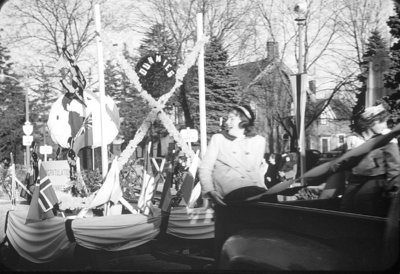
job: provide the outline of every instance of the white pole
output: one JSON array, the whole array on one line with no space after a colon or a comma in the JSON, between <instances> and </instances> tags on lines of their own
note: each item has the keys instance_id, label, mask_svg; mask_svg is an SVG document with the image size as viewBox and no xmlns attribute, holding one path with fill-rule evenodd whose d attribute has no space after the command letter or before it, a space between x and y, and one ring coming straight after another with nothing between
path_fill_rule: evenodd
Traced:
<instances>
[{"instance_id":1,"label":"white pole","mask_svg":"<svg viewBox=\"0 0 400 274\"><path fill-rule=\"evenodd\" d=\"M105 94L104 75L103 52L102 43L100 34L101 32L101 28L100 11L99 4L96 4L94 8L95 8L95 20L97 36L96 38L97 42L98 56L99 80L100 105L101 132L101 145L102 167L102 176L104 180L106 176L108 171L108 159L107 144L104 137L106 135L105 120L106 109L105 108Z\"/></svg>"},{"instance_id":2,"label":"white pole","mask_svg":"<svg viewBox=\"0 0 400 274\"><path fill-rule=\"evenodd\" d=\"M369 63L369 70L367 84L367 89L365 99L366 97L365 107L369 107L373 105L375 100L374 99L374 83L373 67L373 63L371 60Z\"/></svg>"},{"instance_id":3,"label":"white pole","mask_svg":"<svg viewBox=\"0 0 400 274\"><path fill-rule=\"evenodd\" d=\"M199 93L199 104L200 126L200 131L201 153L202 157L204 156L207 148L207 140L206 117L206 113L205 90L204 67L204 48L203 46L199 53L198 62L198 71ZM200 40L203 35L203 14L198 12L197 17L197 40Z\"/></svg>"},{"instance_id":4,"label":"white pole","mask_svg":"<svg viewBox=\"0 0 400 274\"><path fill-rule=\"evenodd\" d=\"M302 120L299 124L297 121L297 125L300 126L300 130L298 130L299 136L300 160L299 158L300 168L300 176L303 177L303 175L306 171L306 152L305 133L304 122L305 116L302 117L301 113L305 113L305 109L304 110L301 108L305 108L305 102L306 97L305 95L306 89L302 87L305 87L303 82L300 87L301 91L300 98L300 106L297 107L297 111L299 112L297 117L302 118ZM299 48L298 74L300 75L300 79L303 80L302 73L303 75L303 28L305 19L301 18L296 19L298 24ZM301 180L301 185L304 185L304 179Z\"/></svg>"}]
</instances>

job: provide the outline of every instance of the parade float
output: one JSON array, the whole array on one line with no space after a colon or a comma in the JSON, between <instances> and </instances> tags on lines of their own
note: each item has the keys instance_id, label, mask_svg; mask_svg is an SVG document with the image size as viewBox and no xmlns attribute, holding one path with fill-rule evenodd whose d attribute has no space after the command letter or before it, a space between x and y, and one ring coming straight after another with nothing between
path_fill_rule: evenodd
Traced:
<instances>
[{"instance_id":1,"label":"parade float","mask_svg":"<svg viewBox=\"0 0 400 274\"><path fill-rule=\"evenodd\" d=\"M59 152L64 155L63 166L68 168L68 174L62 173L67 179L66 185L52 180L51 172L46 167L46 163L32 158L31 185L22 183L16 178L14 166L12 203L2 207L2 218L0 223L4 228L5 233L0 235L2 244L7 240L22 258L34 263L44 263L56 260L69 252L78 245L90 250L118 251L130 249L144 244L155 239L160 233L160 225L165 219L164 231L178 237L193 239L213 238L212 208L206 207L195 208L201 192L200 184L194 185L199 157L188 145L163 109L167 101L180 86L187 71L193 65L207 40L207 36L201 36L183 64L175 71L164 56L157 53L142 60L139 74L146 75L153 68L171 83L169 90L157 95L148 85L145 90L137 73L119 52L111 47L112 43L105 37L101 37L99 8L98 4L95 8L99 65L99 92L92 92L85 89L86 81L73 55L65 48L56 67L69 76L60 81L65 92L51 107L47 124L53 141L60 146ZM162 172L154 177L152 165L157 164L151 157L150 152L151 144L147 144L144 160L142 179L137 199L133 205L123 198L120 182L120 171L128 164L138 145L144 138L152 122L159 118L180 149L190 160L191 166L184 181L184 198L171 207L171 182L165 182ZM109 162L107 147L117 135L119 130L119 113L111 97L105 95L103 67L103 44L121 66L140 96L146 100L151 107L151 111L121 155ZM102 156L102 182L100 188L94 191L83 178L78 155L79 150L88 145L101 148ZM22 188L29 198L30 204L16 202L18 188ZM161 197L162 203L153 204L156 189L164 185ZM169 218L163 218L163 208Z\"/></svg>"},{"instance_id":2,"label":"parade float","mask_svg":"<svg viewBox=\"0 0 400 274\"><path fill-rule=\"evenodd\" d=\"M43 163L36 163L39 182L30 189L16 179L14 166L11 167L13 191L11 203L1 205L0 232L0 242L8 241L21 257L31 262L40 263L50 262L64 256L78 246L91 250L120 251L138 247L153 240L163 242L165 235L193 241L221 237L226 239L221 250L220 268L235 270L381 270L390 267L398 258L399 192L393 192L393 203L387 218L341 212L339 208L340 192L328 199L318 199L310 201L264 202L249 203L228 208L219 230L214 231L213 211L200 196L200 185L195 183L199 155L190 149L162 108L182 82L184 75L193 64L207 39L201 36L181 67L175 71L165 66L165 76L176 78L170 90L164 94L157 94L158 100L142 87L138 76L119 51L111 48L112 43L104 37L106 47L115 60L119 63L141 96L148 102L152 109L134 137L122 153L109 165L106 146L115 136L118 126L113 102L105 96L104 86L101 82L102 68L102 46L98 29L100 95L84 91L76 95L74 85L84 86L82 75L74 68L72 72L75 84L71 87L64 83L67 93L56 102L52 109L54 113L49 118L52 138L67 151L67 160L69 183L66 187L47 194L57 201L46 208L42 199L48 189L40 188L49 182ZM158 117L182 151L190 158L191 166L183 181L183 186L180 190L181 200L175 204L171 196L171 171L165 176L153 176L148 168L153 162L146 148L139 198L133 205L123 198L119 182L121 169L131 164L130 158L148 131L152 122ZM93 136L102 138L98 140L92 139L92 145L102 147L102 174L101 187L95 191L88 191L81 173L76 149L85 142L82 133L88 132L90 123L95 130L101 130ZM381 138L375 143L367 143L336 160L320 166L305 174L304 178L319 184L324 181L333 185L344 183L342 175L334 172L352 165L364 154L373 148L381 146L398 134L398 126L393 132ZM32 196L30 205L15 202L17 184ZM153 55L141 64L142 74L146 74L155 62L165 63L162 55ZM243 209L255 219L254 223L242 222L234 217ZM281 193L290 186L291 182L286 181L268 194ZM155 206L152 201L159 185L163 185L159 203ZM84 197L72 196L72 188L85 193ZM81 122L72 130L70 119ZM107 133L105 123L114 129ZM53 208L56 203L60 210L53 213ZM121 207L125 208L125 214L121 214Z\"/></svg>"}]
</instances>

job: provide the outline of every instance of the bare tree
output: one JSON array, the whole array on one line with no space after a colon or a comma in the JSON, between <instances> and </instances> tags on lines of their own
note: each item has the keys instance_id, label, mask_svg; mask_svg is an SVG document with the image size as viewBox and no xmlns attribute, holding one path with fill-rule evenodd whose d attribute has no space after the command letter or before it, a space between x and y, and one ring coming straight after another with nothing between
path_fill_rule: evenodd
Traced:
<instances>
[{"instance_id":1,"label":"bare tree","mask_svg":"<svg viewBox=\"0 0 400 274\"><path fill-rule=\"evenodd\" d=\"M362 57L366 49L365 47L369 37L371 36L371 32L377 30L385 36L389 38L389 32L386 23L388 19L388 7L392 6L392 2L387 0L377 0L373 1L369 0L361 0L347 1L343 0L338 2L341 8L334 11L340 19L339 29L338 29L341 36L339 47L335 52L350 62L359 69L361 69ZM352 49L346 51L340 50L345 47Z\"/></svg>"},{"instance_id":2,"label":"bare tree","mask_svg":"<svg viewBox=\"0 0 400 274\"><path fill-rule=\"evenodd\" d=\"M249 15L253 6L251 1L227 0L203 0L199 1L193 0L184 1L174 0L148 0L143 7L137 9L137 4L132 3L129 10L135 10L135 16L141 19L130 22L119 28L127 28L139 30L143 33L151 26L158 24L163 24L171 34L177 45L177 50L176 54L178 62L182 62L185 54L195 42L197 38L197 26L196 17L197 13L202 13L204 19L203 25L205 34L216 37L224 42L224 49L229 50L230 57L234 56L243 43L246 35Z\"/></svg>"},{"instance_id":3,"label":"bare tree","mask_svg":"<svg viewBox=\"0 0 400 274\"><path fill-rule=\"evenodd\" d=\"M12 7L13 13L10 15L19 18L19 23L15 25L20 29L14 32L14 41L28 43L34 46L38 54L56 59L61 53L64 45L78 60L84 49L95 39L93 11L94 4L99 1L91 0L84 1L82 0L72 0L68 1L56 0L35 0L33 1L26 1L23 5L15 3Z\"/></svg>"}]
</instances>

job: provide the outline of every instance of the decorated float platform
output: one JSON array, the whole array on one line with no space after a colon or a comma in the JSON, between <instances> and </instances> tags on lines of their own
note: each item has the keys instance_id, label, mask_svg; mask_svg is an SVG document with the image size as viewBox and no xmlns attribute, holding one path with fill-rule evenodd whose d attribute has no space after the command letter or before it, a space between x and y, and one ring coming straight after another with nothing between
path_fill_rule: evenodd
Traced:
<instances>
[{"instance_id":1,"label":"decorated float platform","mask_svg":"<svg viewBox=\"0 0 400 274\"><path fill-rule=\"evenodd\" d=\"M154 108L120 156L111 161L102 159L102 167L103 181L100 188L93 193L86 191L84 197L78 197L70 191L65 191L65 185L57 180L51 181L49 171L44 167L46 162L42 163L32 156L30 174L33 178L33 185L21 183L15 175L15 164L12 176L13 192L10 203L3 207L0 218L3 231L1 241L10 245L21 257L30 262L38 264L52 262L68 254L78 247L87 250L113 252L133 249L160 238L161 228L164 235L192 240L213 239L213 231L212 208L194 208L195 201L199 198L200 190L198 186L194 192L194 180L199 158L189 147L163 110L165 103L179 87L186 72L196 61L197 55L207 39L203 37L196 45L192 53L188 56L184 66L178 69L176 80L168 93L162 95L157 101L141 87L138 76L123 57L119 55L121 65L143 97ZM119 115L114 103L108 95L102 103L102 96L89 91L84 91L86 82L73 57L64 47L60 66L67 69L71 75L72 83L61 81L67 92L53 104L49 114L48 125L51 137L65 153L69 169L66 175L70 189L79 185L85 191L85 183L82 179L78 154L90 134L92 138L91 147L101 147L102 151L116 136L119 130ZM147 145L145 162L138 200L132 203L123 198L119 180L120 170L127 165L139 144L145 136L153 120L159 117L182 151L191 159L192 166L186 185L185 195L187 203L171 206L171 199L167 199L158 207L153 205L153 199L158 185L166 185L161 194L163 199L173 186L159 172L157 176L151 172L152 167L150 152L151 144ZM30 204L18 201L17 192L20 187L31 196ZM72 214L67 214L68 205L74 204L75 209ZM92 213L99 208L103 211L99 215ZM104 134L101 128L111 129ZM75 86L79 87L75 91L71 89ZM50 189L53 194L45 194ZM55 209L53 215L46 216ZM147 58L159 59L155 56ZM126 211L122 215L122 208ZM62 189L55 186L61 185Z\"/></svg>"}]
</instances>

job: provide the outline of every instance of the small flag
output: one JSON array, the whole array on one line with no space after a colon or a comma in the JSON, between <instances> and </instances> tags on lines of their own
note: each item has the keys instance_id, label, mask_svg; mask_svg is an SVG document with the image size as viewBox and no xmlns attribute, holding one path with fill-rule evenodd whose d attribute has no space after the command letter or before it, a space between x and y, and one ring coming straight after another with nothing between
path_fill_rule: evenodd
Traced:
<instances>
[{"instance_id":1,"label":"small flag","mask_svg":"<svg viewBox=\"0 0 400 274\"><path fill-rule=\"evenodd\" d=\"M152 204L151 200L153 196L155 190L155 186L156 184L152 167L151 157L150 156L151 142L149 142L147 152L144 157L143 182L141 191L138 202L138 207L141 212L147 216L150 212Z\"/></svg>"},{"instance_id":2,"label":"small flag","mask_svg":"<svg viewBox=\"0 0 400 274\"><path fill-rule=\"evenodd\" d=\"M173 151L172 157L170 160L169 166L167 170L167 173L162 192L161 197L159 208L163 209L161 210L169 213L170 209L171 201L173 197L171 192L171 188L174 174L174 164L175 151Z\"/></svg>"},{"instance_id":3,"label":"small flag","mask_svg":"<svg viewBox=\"0 0 400 274\"><path fill-rule=\"evenodd\" d=\"M32 222L37 222L46 219L54 217L53 211L51 210L57 202L58 204L58 199L53 188L50 180L46 173L44 168L41 164L40 169L39 176L36 182L31 201L26 221L26 224Z\"/></svg>"},{"instance_id":4,"label":"small flag","mask_svg":"<svg viewBox=\"0 0 400 274\"><path fill-rule=\"evenodd\" d=\"M35 186L34 179L34 174L28 173L27 174L24 182L26 189L22 188L21 187L20 197L24 198L25 199L30 203Z\"/></svg>"},{"instance_id":5,"label":"small flag","mask_svg":"<svg viewBox=\"0 0 400 274\"><path fill-rule=\"evenodd\" d=\"M83 122L80 129L76 134L74 138L73 146L73 150L78 154L80 150L81 149L88 146L93 146L93 129L92 114L91 112Z\"/></svg>"},{"instance_id":6,"label":"small flag","mask_svg":"<svg viewBox=\"0 0 400 274\"><path fill-rule=\"evenodd\" d=\"M165 191L165 192L163 196L164 197L161 203L161 210L165 212L169 212L170 210L171 201L173 197L171 191L170 187L168 187Z\"/></svg>"},{"instance_id":7,"label":"small flag","mask_svg":"<svg viewBox=\"0 0 400 274\"><path fill-rule=\"evenodd\" d=\"M183 175L183 181L181 190L184 202L188 205L193 206L200 194L197 189L200 185L196 188L196 192L194 193L193 194L193 189L195 181L196 174L199 164L200 160L198 156L199 155L199 151L197 151L195 156L193 159L188 171Z\"/></svg>"},{"instance_id":8,"label":"small flag","mask_svg":"<svg viewBox=\"0 0 400 274\"><path fill-rule=\"evenodd\" d=\"M97 193L90 205L89 208L93 208L104 204L110 201L116 204L122 197L122 191L120 186L119 177L119 171L117 159L115 158L112 163L111 167L103 184Z\"/></svg>"}]
</instances>

